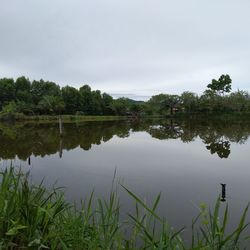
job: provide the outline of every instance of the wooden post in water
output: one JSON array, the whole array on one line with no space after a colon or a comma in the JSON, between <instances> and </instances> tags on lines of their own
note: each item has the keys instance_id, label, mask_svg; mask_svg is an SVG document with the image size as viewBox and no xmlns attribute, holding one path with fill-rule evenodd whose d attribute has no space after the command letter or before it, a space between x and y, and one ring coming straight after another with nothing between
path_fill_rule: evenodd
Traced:
<instances>
[{"instance_id":1,"label":"wooden post in water","mask_svg":"<svg viewBox=\"0 0 250 250\"><path fill-rule=\"evenodd\" d=\"M59 149L59 157L62 158L63 153L63 149L62 144L63 146L63 140L61 136L60 140Z\"/></svg>"},{"instance_id":2,"label":"wooden post in water","mask_svg":"<svg viewBox=\"0 0 250 250\"><path fill-rule=\"evenodd\" d=\"M221 189L222 187L221 194L221 201L224 202L226 201L226 184L221 183Z\"/></svg>"},{"instance_id":3,"label":"wooden post in water","mask_svg":"<svg viewBox=\"0 0 250 250\"><path fill-rule=\"evenodd\" d=\"M59 129L60 137L64 136L63 135L63 127L61 115L59 115Z\"/></svg>"}]
</instances>

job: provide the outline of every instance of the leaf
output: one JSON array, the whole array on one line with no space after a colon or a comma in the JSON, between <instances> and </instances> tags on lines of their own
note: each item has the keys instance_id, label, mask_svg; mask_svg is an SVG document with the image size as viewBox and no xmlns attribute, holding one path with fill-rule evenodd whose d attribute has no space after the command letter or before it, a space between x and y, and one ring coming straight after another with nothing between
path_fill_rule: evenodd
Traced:
<instances>
[{"instance_id":1,"label":"leaf","mask_svg":"<svg viewBox=\"0 0 250 250\"><path fill-rule=\"evenodd\" d=\"M121 184L120 184L127 192L127 193L135 199L139 204L143 206L143 208L144 208L157 219L160 221L162 221L160 217L153 211L155 210L150 209L143 201L130 191L124 186ZM159 194L156 200L155 204L156 206L159 200L160 196Z\"/></svg>"},{"instance_id":2,"label":"leaf","mask_svg":"<svg viewBox=\"0 0 250 250\"><path fill-rule=\"evenodd\" d=\"M6 231L6 235L12 236L17 234L18 232L18 230L24 229L28 227L26 226L18 225L12 228L7 232Z\"/></svg>"}]
</instances>

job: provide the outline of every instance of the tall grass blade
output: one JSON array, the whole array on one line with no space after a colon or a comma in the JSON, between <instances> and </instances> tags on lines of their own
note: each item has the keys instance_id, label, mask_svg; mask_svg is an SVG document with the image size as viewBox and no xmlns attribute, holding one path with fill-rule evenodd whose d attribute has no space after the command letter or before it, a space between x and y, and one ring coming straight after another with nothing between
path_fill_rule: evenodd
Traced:
<instances>
[{"instance_id":1,"label":"tall grass blade","mask_svg":"<svg viewBox=\"0 0 250 250\"><path fill-rule=\"evenodd\" d=\"M126 187L121 184L120 184L126 191L129 195L135 199L141 206L151 214L157 219L160 221L161 221L161 218L151 209L138 197L133 193L126 188Z\"/></svg>"}]
</instances>

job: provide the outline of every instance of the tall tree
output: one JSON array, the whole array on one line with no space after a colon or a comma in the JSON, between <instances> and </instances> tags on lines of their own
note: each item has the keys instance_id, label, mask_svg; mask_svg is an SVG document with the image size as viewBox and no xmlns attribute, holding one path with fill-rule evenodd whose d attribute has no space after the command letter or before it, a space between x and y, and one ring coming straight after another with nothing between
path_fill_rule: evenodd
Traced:
<instances>
[{"instance_id":1,"label":"tall tree","mask_svg":"<svg viewBox=\"0 0 250 250\"><path fill-rule=\"evenodd\" d=\"M181 96L182 106L184 107L186 112L191 112L195 110L197 105L198 97L195 93L187 91L186 91L181 94Z\"/></svg>"},{"instance_id":2,"label":"tall tree","mask_svg":"<svg viewBox=\"0 0 250 250\"><path fill-rule=\"evenodd\" d=\"M84 114L92 114L92 101L93 103L91 89L89 85L84 85L79 89L80 97L80 107L82 112L83 110Z\"/></svg>"},{"instance_id":3,"label":"tall tree","mask_svg":"<svg viewBox=\"0 0 250 250\"><path fill-rule=\"evenodd\" d=\"M28 78L27 78L23 76L18 78L17 78L15 82L15 97L16 101L26 102L31 102L31 93L30 95L31 87L31 83Z\"/></svg>"},{"instance_id":4,"label":"tall tree","mask_svg":"<svg viewBox=\"0 0 250 250\"><path fill-rule=\"evenodd\" d=\"M113 103L113 108L115 112L116 115L126 115L129 110L129 104L127 98L117 98L119 99L115 99Z\"/></svg>"},{"instance_id":5,"label":"tall tree","mask_svg":"<svg viewBox=\"0 0 250 250\"><path fill-rule=\"evenodd\" d=\"M224 93L229 93L231 90L231 85L232 81L229 75L228 74L224 75L225 74L221 75L219 79L218 80L212 79L212 82L206 86L208 87L208 88L217 93L220 94L224 95Z\"/></svg>"},{"instance_id":6,"label":"tall tree","mask_svg":"<svg viewBox=\"0 0 250 250\"><path fill-rule=\"evenodd\" d=\"M62 95L65 105L65 112L68 114L74 114L78 111L80 110L80 94L78 90L73 87L67 86L65 87L63 87L61 91L62 91Z\"/></svg>"},{"instance_id":7,"label":"tall tree","mask_svg":"<svg viewBox=\"0 0 250 250\"><path fill-rule=\"evenodd\" d=\"M113 101L113 100L112 96L108 95L110 94L104 93L102 95L102 104L103 114L109 115L114 114L113 105L112 107Z\"/></svg>"},{"instance_id":8,"label":"tall tree","mask_svg":"<svg viewBox=\"0 0 250 250\"><path fill-rule=\"evenodd\" d=\"M100 90L94 90L96 91L92 91L91 96L92 94L92 114L97 115L101 115L103 114L102 105L102 98Z\"/></svg>"},{"instance_id":9,"label":"tall tree","mask_svg":"<svg viewBox=\"0 0 250 250\"><path fill-rule=\"evenodd\" d=\"M59 96L61 95L60 86L56 84L53 82L45 81L41 79L40 81L33 81L31 87L31 91L34 102L37 104L42 100L44 96Z\"/></svg>"},{"instance_id":10,"label":"tall tree","mask_svg":"<svg viewBox=\"0 0 250 250\"><path fill-rule=\"evenodd\" d=\"M152 96L148 102L147 101L148 107L148 112L151 112L151 114L156 113L154 114L158 114L165 115L166 113L166 107L164 105L164 100L166 99L166 95L162 93L157 95Z\"/></svg>"},{"instance_id":11,"label":"tall tree","mask_svg":"<svg viewBox=\"0 0 250 250\"><path fill-rule=\"evenodd\" d=\"M61 114L61 113L64 109L65 108L65 104L62 98L63 97L58 96L46 95L48 96L43 96L43 97L38 104L38 108L40 112L40 113L45 114Z\"/></svg>"},{"instance_id":12,"label":"tall tree","mask_svg":"<svg viewBox=\"0 0 250 250\"><path fill-rule=\"evenodd\" d=\"M174 109L179 107L181 103L181 99L180 96L176 95L165 95L165 97L163 101L162 102L162 106L163 108L167 108L170 109L170 114L172 115L174 113Z\"/></svg>"},{"instance_id":13,"label":"tall tree","mask_svg":"<svg viewBox=\"0 0 250 250\"><path fill-rule=\"evenodd\" d=\"M0 108L1 110L3 106L9 103L9 102L14 100L15 96L15 83L13 79L11 78L2 78L4 79L0 79Z\"/></svg>"}]
</instances>

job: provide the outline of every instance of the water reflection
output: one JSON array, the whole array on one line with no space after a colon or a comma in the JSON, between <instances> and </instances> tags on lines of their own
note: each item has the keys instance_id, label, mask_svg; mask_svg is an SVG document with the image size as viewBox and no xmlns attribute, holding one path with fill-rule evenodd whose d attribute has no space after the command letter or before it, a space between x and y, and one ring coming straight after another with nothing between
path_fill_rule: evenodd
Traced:
<instances>
[{"instance_id":1,"label":"water reflection","mask_svg":"<svg viewBox=\"0 0 250 250\"><path fill-rule=\"evenodd\" d=\"M37 123L27 124L20 123L13 125L0 123L0 158L5 159L13 159L17 156L20 160L27 160L30 165L30 155L38 156L42 156L58 153L60 158L63 157L63 151L73 149L79 147L84 150L90 150L92 146L107 142L114 136L122 138L128 137L131 132L145 131L153 137L162 140L175 139L179 139L184 143L189 143L200 137L206 148L211 154L216 154L221 158L228 158L231 152L230 146L232 142L242 144L246 142L250 133L250 123L242 121L218 122L212 120L208 121L186 120L179 121L171 119L172 120L155 120L133 121L120 121L73 123L64 124L64 135L62 139L59 135L58 124L41 124Z\"/></svg>"},{"instance_id":2,"label":"water reflection","mask_svg":"<svg viewBox=\"0 0 250 250\"><path fill-rule=\"evenodd\" d=\"M176 139L181 137L183 133L183 129L181 128L179 124L175 123L172 119L168 122L165 122L162 124L154 126L150 126L148 130L147 131L152 137L163 140L164 139Z\"/></svg>"},{"instance_id":3,"label":"water reflection","mask_svg":"<svg viewBox=\"0 0 250 250\"><path fill-rule=\"evenodd\" d=\"M171 120L170 121L166 121L157 126L151 126L149 130L146 130L155 138L162 139L175 139L180 138L182 142L187 143L193 141L197 138L201 138L206 147L210 152L212 154L217 154L221 158L228 158L231 152L230 145L231 147L231 142L242 144L246 142L249 136L250 132L250 123L243 121L232 121L229 123L227 122L205 121L190 120L178 122Z\"/></svg>"},{"instance_id":4,"label":"water reflection","mask_svg":"<svg viewBox=\"0 0 250 250\"><path fill-rule=\"evenodd\" d=\"M222 141L224 140L217 142L212 142L207 146L206 147L206 148L211 151L209 152L212 154L217 153L217 155L221 158L228 158L228 155L229 157L231 151L230 150L230 142L228 141Z\"/></svg>"}]
</instances>

